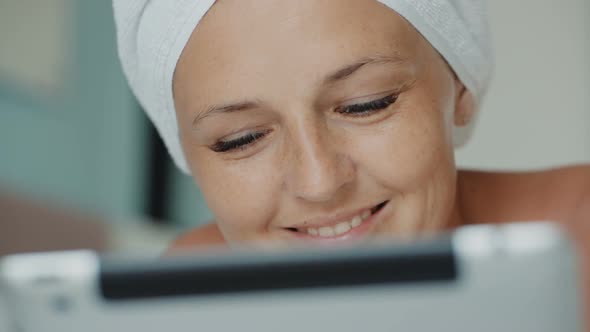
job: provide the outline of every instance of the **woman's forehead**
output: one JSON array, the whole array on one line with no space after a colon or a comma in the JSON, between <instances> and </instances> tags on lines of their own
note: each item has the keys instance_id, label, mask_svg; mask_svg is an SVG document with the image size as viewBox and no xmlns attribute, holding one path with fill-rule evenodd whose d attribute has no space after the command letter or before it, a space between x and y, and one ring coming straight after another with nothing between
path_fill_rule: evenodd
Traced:
<instances>
[{"instance_id":1,"label":"woman's forehead","mask_svg":"<svg viewBox=\"0 0 590 332\"><path fill-rule=\"evenodd\" d=\"M330 73L370 58L392 58L411 63L416 61L418 42L421 38L411 25L391 9L374 0L302 0L294 1L226 0L218 2L199 24L189 41L177 66L176 83L191 91L190 95L199 98L223 93L238 92L248 95L251 89L267 84L273 87L280 83L309 85L324 81Z\"/></svg>"}]
</instances>

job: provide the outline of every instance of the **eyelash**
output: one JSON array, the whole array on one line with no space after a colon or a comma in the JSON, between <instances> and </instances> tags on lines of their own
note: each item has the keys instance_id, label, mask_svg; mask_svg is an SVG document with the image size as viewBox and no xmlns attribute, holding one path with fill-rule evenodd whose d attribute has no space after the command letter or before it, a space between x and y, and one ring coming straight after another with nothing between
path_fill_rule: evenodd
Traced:
<instances>
[{"instance_id":1,"label":"eyelash","mask_svg":"<svg viewBox=\"0 0 590 332\"><path fill-rule=\"evenodd\" d=\"M380 99L370 101L366 103L360 104L355 104L347 106L337 108L335 111L342 114L355 117L362 117L369 116L376 112L384 109L395 103L399 95L393 94Z\"/></svg>"},{"instance_id":2,"label":"eyelash","mask_svg":"<svg viewBox=\"0 0 590 332\"><path fill-rule=\"evenodd\" d=\"M335 112L354 117L365 117L388 107L397 101L398 95L393 94L383 98L360 104L355 104L335 109ZM222 153L237 150L243 150L245 149L267 135L270 131L264 132L253 132L232 140L226 141L221 140L212 145L210 149L215 152Z\"/></svg>"},{"instance_id":3,"label":"eyelash","mask_svg":"<svg viewBox=\"0 0 590 332\"><path fill-rule=\"evenodd\" d=\"M214 144L209 148L215 152L221 153L226 152L233 150L242 150L246 148L250 145L254 143L268 134L268 130L267 132L257 132L249 133L245 135L235 139L227 141L219 141Z\"/></svg>"}]
</instances>

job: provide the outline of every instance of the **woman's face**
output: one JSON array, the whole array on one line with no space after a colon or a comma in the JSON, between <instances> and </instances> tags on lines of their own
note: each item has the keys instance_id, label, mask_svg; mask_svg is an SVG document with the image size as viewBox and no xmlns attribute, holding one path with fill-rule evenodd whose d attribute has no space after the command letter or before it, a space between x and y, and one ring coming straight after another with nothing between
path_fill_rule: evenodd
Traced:
<instances>
[{"instance_id":1,"label":"woman's face","mask_svg":"<svg viewBox=\"0 0 590 332\"><path fill-rule=\"evenodd\" d=\"M199 24L183 52L175 73L174 94L182 144L191 170L225 238L231 243L244 245L325 244L350 243L383 235L412 234L444 228L456 216L455 197L456 176L451 131L461 112L458 101L464 90L442 58L410 24L389 8L373 0L271 0L224 0L217 3Z\"/></svg>"}]
</instances>

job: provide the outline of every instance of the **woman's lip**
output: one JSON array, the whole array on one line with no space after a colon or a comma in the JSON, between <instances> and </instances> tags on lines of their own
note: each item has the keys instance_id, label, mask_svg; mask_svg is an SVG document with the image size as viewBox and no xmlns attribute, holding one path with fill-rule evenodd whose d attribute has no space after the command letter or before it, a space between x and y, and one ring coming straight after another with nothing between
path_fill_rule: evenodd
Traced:
<instances>
[{"instance_id":1,"label":"woman's lip","mask_svg":"<svg viewBox=\"0 0 590 332\"><path fill-rule=\"evenodd\" d=\"M302 232L289 231L297 238L307 242L319 244L333 244L357 240L364 238L373 228L376 224L380 223L386 210L389 206L389 201L385 201L387 202L382 206L380 210L374 213L366 219L357 227L351 229L347 232L342 234L328 237L317 236Z\"/></svg>"},{"instance_id":2,"label":"woman's lip","mask_svg":"<svg viewBox=\"0 0 590 332\"><path fill-rule=\"evenodd\" d=\"M371 211L376 207L386 202L388 202L384 201L372 206L367 207L358 209L352 212L338 214L334 216L327 218L317 218L306 220L305 222L295 225L289 226L283 228L290 229L298 229L298 230L310 228L320 228L326 226L332 227L344 221L349 221L356 216L360 216L364 211Z\"/></svg>"}]
</instances>

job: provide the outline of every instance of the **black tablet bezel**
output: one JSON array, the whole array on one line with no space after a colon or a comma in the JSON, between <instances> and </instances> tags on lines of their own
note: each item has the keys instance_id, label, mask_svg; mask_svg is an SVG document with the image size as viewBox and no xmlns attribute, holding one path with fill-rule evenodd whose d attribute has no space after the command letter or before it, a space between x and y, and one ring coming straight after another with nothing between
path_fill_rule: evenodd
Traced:
<instances>
[{"instance_id":1,"label":"black tablet bezel","mask_svg":"<svg viewBox=\"0 0 590 332\"><path fill-rule=\"evenodd\" d=\"M448 282L456 280L458 274L457 263L450 235L440 238L368 248L354 248L334 250L281 253L245 253L218 255L190 255L179 257L168 257L150 261L122 260L114 261L102 258L100 265L99 284L100 292L106 301L129 300L172 296L203 295L301 289L310 289L372 285L442 281Z\"/></svg>"}]
</instances>

